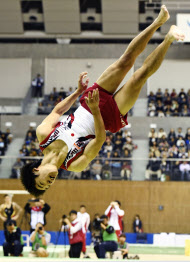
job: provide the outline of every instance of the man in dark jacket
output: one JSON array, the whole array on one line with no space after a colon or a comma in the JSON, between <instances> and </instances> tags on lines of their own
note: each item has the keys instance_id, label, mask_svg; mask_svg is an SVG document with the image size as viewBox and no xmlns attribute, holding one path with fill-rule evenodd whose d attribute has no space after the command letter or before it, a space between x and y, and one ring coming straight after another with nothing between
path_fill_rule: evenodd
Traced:
<instances>
[{"instance_id":1,"label":"man in dark jacket","mask_svg":"<svg viewBox=\"0 0 190 262\"><path fill-rule=\"evenodd\" d=\"M30 200L29 200L27 204L26 204L24 208L26 212L30 214L30 224L31 228L30 229L30 233L31 233L35 230L37 222L38 223L40 223L44 225L45 227L46 223L46 214L49 212L50 208L50 207L47 203L46 204L44 200L40 199L32 199Z\"/></svg>"},{"instance_id":2,"label":"man in dark jacket","mask_svg":"<svg viewBox=\"0 0 190 262\"><path fill-rule=\"evenodd\" d=\"M3 245L4 256L8 256L10 254L14 256L20 256L22 252L23 248L23 240L21 235L21 231L20 228L16 227L13 220L9 220L7 223L7 228L4 232L5 236L5 240L6 240Z\"/></svg>"},{"instance_id":3,"label":"man in dark jacket","mask_svg":"<svg viewBox=\"0 0 190 262\"><path fill-rule=\"evenodd\" d=\"M104 215L103 214L100 218L102 222L100 225L101 225L102 231L102 243L97 243L94 247L95 252L98 258L105 258L105 255L107 251L115 252L118 248L117 240L117 236L113 227L114 226L109 225L108 223L109 219L108 216Z\"/></svg>"}]
</instances>

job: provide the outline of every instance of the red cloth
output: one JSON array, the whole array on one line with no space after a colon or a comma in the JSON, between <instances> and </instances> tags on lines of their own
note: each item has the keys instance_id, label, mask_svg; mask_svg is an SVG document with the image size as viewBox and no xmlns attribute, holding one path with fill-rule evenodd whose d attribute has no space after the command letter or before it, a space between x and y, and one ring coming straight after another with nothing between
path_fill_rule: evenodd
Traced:
<instances>
[{"instance_id":1,"label":"red cloth","mask_svg":"<svg viewBox=\"0 0 190 262\"><path fill-rule=\"evenodd\" d=\"M89 108L86 104L85 99L88 95L88 92L91 91L91 93L94 89L98 88L99 92L99 96L100 100L99 105L102 117L104 122L105 128L105 129L111 131L109 132L115 133L121 129L123 127L128 124L127 119L127 114L124 116L122 116L114 99L113 94L110 93L101 87L96 83L94 83L92 87L90 87L85 91L80 100L81 105L88 111L91 113L90 109Z\"/></svg>"},{"instance_id":2,"label":"red cloth","mask_svg":"<svg viewBox=\"0 0 190 262\"><path fill-rule=\"evenodd\" d=\"M86 253L86 233L83 233L83 239L82 252L85 253Z\"/></svg>"},{"instance_id":3,"label":"red cloth","mask_svg":"<svg viewBox=\"0 0 190 262\"><path fill-rule=\"evenodd\" d=\"M73 234L70 233L70 229L68 232L69 238L69 243L71 244L80 243L78 242L83 242L83 236L82 227L80 230ZM73 227L79 222L75 222L77 223L71 223Z\"/></svg>"}]
</instances>

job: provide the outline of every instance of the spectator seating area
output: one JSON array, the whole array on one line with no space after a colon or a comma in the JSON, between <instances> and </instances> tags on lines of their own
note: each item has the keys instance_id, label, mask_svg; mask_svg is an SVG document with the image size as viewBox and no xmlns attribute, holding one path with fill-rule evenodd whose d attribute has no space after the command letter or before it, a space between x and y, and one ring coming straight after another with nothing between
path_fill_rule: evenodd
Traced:
<instances>
[{"instance_id":1,"label":"spectator seating area","mask_svg":"<svg viewBox=\"0 0 190 262\"><path fill-rule=\"evenodd\" d=\"M8 129L7 127L6 132L4 132L0 131L0 156L4 156L8 147L8 146L11 142L13 138L13 135L11 133L9 127ZM1 160L0 158L0 162L1 164Z\"/></svg>"},{"instance_id":2,"label":"spectator seating area","mask_svg":"<svg viewBox=\"0 0 190 262\"><path fill-rule=\"evenodd\" d=\"M22 147L19 151L18 157L12 168L12 173L10 176L10 178L19 178L20 176L20 170L24 165L24 164L29 162L30 160L23 159L23 157L31 156L30 157L42 156L42 153L39 147L38 141L36 135L36 131L32 128L34 127L30 127L26 134L25 141Z\"/></svg>"},{"instance_id":3,"label":"spectator seating area","mask_svg":"<svg viewBox=\"0 0 190 262\"><path fill-rule=\"evenodd\" d=\"M59 171L58 178L63 179L81 179L108 180L112 179L119 180L121 179L126 180L131 180L132 165L132 161L127 159L131 157L133 149L137 147L133 143L132 137L130 131L126 128L114 134L107 132L106 140L99 153L99 155L84 171L79 173L66 171L61 169ZM43 156L38 143L35 131L31 126L26 134L25 141L21 149L20 149L18 158L12 168L11 178L19 178L20 174L20 170L24 164L32 160L22 159L22 157L28 157L26 156L34 157L38 156L41 157Z\"/></svg>"},{"instance_id":4,"label":"spectator seating area","mask_svg":"<svg viewBox=\"0 0 190 262\"><path fill-rule=\"evenodd\" d=\"M69 87L69 91L68 92L64 91L64 89L65 88L61 87L59 92L58 93L56 86L55 88L54 86L52 91L49 95L45 95L41 101L38 105L38 114L41 115L45 114L46 115L50 113L51 113L52 109L61 101L68 96L73 93L74 89L71 87ZM77 100L72 106L67 113L67 114L71 114L72 113L76 110L79 105L79 100L80 98L77 99Z\"/></svg>"},{"instance_id":5,"label":"spectator seating area","mask_svg":"<svg viewBox=\"0 0 190 262\"><path fill-rule=\"evenodd\" d=\"M171 128L168 134L161 128L157 131L153 128L151 128L148 136L149 138L149 156L150 160L149 160L145 174L145 180L156 180L161 179L165 180L165 177L167 180L184 181L190 181L190 164L187 160L187 158L190 158L190 128L187 129L186 133L183 132L185 131L180 127L175 130Z\"/></svg>"},{"instance_id":6,"label":"spectator seating area","mask_svg":"<svg viewBox=\"0 0 190 262\"><path fill-rule=\"evenodd\" d=\"M148 111L147 115L151 117L157 116L160 117L167 117L171 116L176 117L186 117L190 116L190 88L186 93L182 87L180 91L178 94L174 88L170 94L167 88L164 92L159 88L156 93L153 93L152 90L148 96Z\"/></svg>"},{"instance_id":7,"label":"spectator seating area","mask_svg":"<svg viewBox=\"0 0 190 262\"><path fill-rule=\"evenodd\" d=\"M44 95L44 96L40 102L38 104L38 114L41 115L45 115L49 114L56 105L61 101L68 96L73 93L76 88L70 87L69 86L69 91L66 92L62 86L58 92L56 87L53 87L53 88L52 92L48 95ZM80 101L80 96L77 100L68 111L66 114L72 114L77 109L80 104L79 99ZM132 109L131 109L128 114L128 116L131 116L132 114Z\"/></svg>"}]
</instances>

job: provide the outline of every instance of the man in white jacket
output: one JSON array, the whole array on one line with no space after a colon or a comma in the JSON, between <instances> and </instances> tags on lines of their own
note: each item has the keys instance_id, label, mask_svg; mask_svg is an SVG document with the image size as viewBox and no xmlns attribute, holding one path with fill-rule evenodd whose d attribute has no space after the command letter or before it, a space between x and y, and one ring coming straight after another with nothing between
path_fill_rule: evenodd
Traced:
<instances>
[{"instance_id":1,"label":"man in white jacket","mask_svg":"<svg viewBox=\"0 0 190 262\"><path fill-rule=\"evenodd\" d=\"M117 201L112 201L106 210L105 213L109 218L109 225L113 226L114 228L118 238L122 232L123 227L122 224L122 219L125 213L124 210L120 209L121 204L120 201L116 200Z\"/></svg>"},{"instance_id":2,"label":"man in white jacket","mask_svg":"<svg viewBox=\"0 0 190 262\"><path fill-rule=\"evenodd\" d=\"M86 206L84 205L82 205L80 206L80 210L77 214L77 218L81 221L82 225L83 237L83 242L82 251L84 255L85 258L89 258L89 257L86 253L86 233L87 233L90 222L90 216L86 211Z\"/></svg>"}]
</instances>

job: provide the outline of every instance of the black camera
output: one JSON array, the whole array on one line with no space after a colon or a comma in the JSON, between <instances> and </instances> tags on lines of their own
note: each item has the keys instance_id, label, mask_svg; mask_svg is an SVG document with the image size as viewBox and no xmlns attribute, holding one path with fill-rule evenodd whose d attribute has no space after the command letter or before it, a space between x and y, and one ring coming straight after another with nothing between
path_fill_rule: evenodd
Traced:
<instances>
[{"instance_id":1,"label":"black camera","mask_svg":"<svg viewBox=\"0 0 190 262\"><path fill-rule=\"evenodd\" d=\"M62 225L66 226L67 225L64 221L64 219L68 218L66 217L68 216L64 214L62 217Z\"/></svg>"},{"instance_id":2,"label":"black camera","mask_svg":"<svg viewBox=\"0 0 190 262\"><path fill-rule=\"evenodd\" d=\"M28 202L39 202L40 199L29 199Z\"/></svg>"},{"instance_id":3,"label":"black camera","mask_svg":"<svg viewBox=\"0 0 190 262\"><path fill-rule=\"evenodd\" d=\"M38 231L44 230L43 229L43 227L41 225L38 229Z\"/></svg>"}]
</instances>

